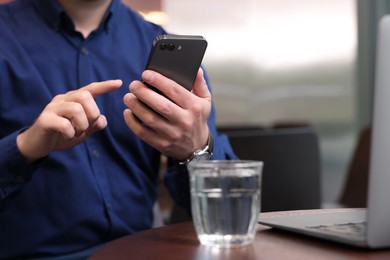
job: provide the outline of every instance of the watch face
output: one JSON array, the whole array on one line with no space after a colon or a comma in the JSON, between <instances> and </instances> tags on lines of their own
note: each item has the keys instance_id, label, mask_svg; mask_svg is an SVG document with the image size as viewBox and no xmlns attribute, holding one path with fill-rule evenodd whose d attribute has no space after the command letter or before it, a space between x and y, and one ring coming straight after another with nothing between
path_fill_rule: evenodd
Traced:
<instances>
[{"instance_id":1,"label":"watch face","mask_svg":"<svg viewBox=\"0 0 390 260\"><path fill-rule=\"evenodd\" d=\"M208 160L210 158L210 154L207 152L205 152L205 153L197 155L191 160L193 161L197 161Z\"/></svg>"}]
</instances>

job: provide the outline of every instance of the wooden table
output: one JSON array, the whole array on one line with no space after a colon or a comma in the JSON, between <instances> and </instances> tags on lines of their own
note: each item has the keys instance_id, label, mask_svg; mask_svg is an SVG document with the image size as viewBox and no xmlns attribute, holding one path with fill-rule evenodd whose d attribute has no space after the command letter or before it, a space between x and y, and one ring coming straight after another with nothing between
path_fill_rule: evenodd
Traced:
<instances>
[{"instance_id":1,"label":"wooden table","mask_svg":"<svg viewBox=\"0 0 390 260\"><path fill-rule=\"evenodd\" d=\"M123 237L108 243L95 252L90 259L97 260L116 259L114 260L127 259L135 260L138 259L167 259L171 260L178 259L182 260L235 259L306 259L373 259L390 259L390 249L373 251L369 250L359 249L317 239L290 233L278 231L258 224L258 229L254 243L248 246L229 249L224 249L210 248L200 245L195 232L192 222L184 222L182 223L169 225L144 231ZM265 217L273 217L283 214L299 214L300 211L290 211L286 212L279 212L261 213Z\"/></svg>"}]
</instances>

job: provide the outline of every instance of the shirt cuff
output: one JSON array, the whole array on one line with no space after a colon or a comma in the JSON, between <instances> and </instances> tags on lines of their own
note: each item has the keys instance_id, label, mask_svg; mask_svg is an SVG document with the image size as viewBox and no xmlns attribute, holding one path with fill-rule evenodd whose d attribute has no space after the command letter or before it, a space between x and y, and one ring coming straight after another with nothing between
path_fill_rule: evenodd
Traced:
<instances>
[{"instance_id":1,"label":"shirt cuff","mask_svg":"<svg viewBox=\"0 0 390 260\"><path fill-rule=\"evenodd\" d=\"M18 135L21 131L17 131L5 137L0 140L0 170L1 168L0 177L0 201L8 196L21 187L26 183L30 181L33 173L41 165L44 160L40 160L36 163L30 164L25 160L23 156L20 152L17 146L16 140Z\"/></svg>"}]
</instances>

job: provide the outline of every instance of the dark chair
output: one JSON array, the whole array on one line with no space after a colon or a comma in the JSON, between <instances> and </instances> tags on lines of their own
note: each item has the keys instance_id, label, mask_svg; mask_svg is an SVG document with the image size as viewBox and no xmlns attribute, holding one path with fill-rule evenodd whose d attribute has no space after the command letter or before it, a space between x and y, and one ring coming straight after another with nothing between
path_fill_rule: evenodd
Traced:
<instances>
[{"instance_id":1,"label":"dark chair","mask_svg":"<svg viewBox=\"0 0 390 260\"><path fill-rule=\"evenodd\" d=\"M259 160L264 162L262 185L262 191L261 212L287 210L310 209L321 208L320 169L320 161L318 139L313 127L301 125L292 127L280 126L273 128L251 127L219 127L219 131L227 135L235 152L240 159L255 160Z\"/></svg>"},{"instance_id":2,"label":"dark chair","mask_svg":"<svg viewBox=\"0 0 390 260\"><path fill-rule=\"evenodd\" d=\"M348 169L347 176L344 187L339 202L344 207L366 207L367 203L368 178L369 172L369 162L371 139L371 127L369 126L362 130L358 138L358 141L350 164Z\"/></svg>"}]
</instances>

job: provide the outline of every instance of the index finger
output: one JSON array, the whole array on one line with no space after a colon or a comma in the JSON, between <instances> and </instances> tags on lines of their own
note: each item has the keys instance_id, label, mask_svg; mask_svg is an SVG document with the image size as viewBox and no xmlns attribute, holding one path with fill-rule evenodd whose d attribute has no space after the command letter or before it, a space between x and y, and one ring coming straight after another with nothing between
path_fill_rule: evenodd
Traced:
<instances>
[{"instance_id":1,"label":"index finger","mask_svg":"<svg viewBox=\"0 0 390 260\"><path fill-rule=\"evenodd\" d=\"M145 70L142 74L142 79L147 83L153 86L163 93L167 97L176 104L181 107L186 107L186 103L191 102L190 99L191 92L173 80L155 71Z\"/></svg>"},{"instance_id":2,"label":"index finger","mask_svg":"<svg viewBox=\"0 0 390 260\"><path fill-rule=\"evenodd\" d=\"M117 89L121 87L122 83L122 80L118 80L110 80L99 82L95 82L81 88L80 89L89 91L91 93L94 98L99 95L107 93Z\"/></svg>"}]
</instances>

